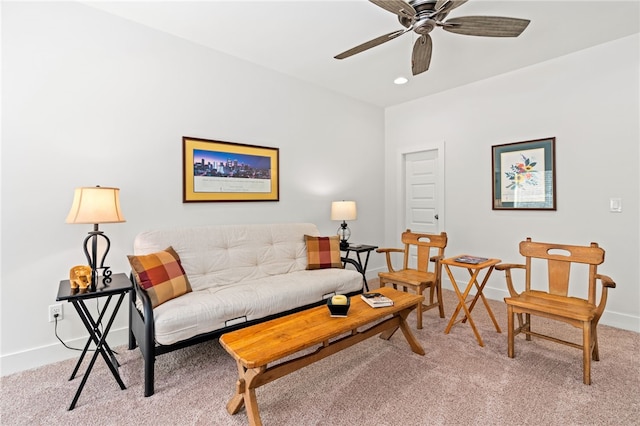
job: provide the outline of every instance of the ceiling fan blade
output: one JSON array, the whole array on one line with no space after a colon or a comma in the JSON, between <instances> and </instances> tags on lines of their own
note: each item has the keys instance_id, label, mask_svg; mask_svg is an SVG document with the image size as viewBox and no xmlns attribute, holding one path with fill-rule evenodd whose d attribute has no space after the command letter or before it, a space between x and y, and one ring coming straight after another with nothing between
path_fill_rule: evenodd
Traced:
<instances>
[{"instance_id":1,"label":"ceiling fan blade","mask_svg":"<svg viewBox=\"0 0 640 426\"><path fill-rule=\"evenodd\" d=\"M364 51L384 43L398 37L411 30L412 27L409 28L395 31L376 38L368 41L355 47L343 52L339 54L334 57L336 59L343 59Z\"/></svg>"},{"instance_id":2,"label":"ceiling fan blade","mask_svg":"<svg viewBox=\"0 0 640 426\"><path fill-rule=\"evenodd\" d=\"M404 1L400 0L368 0L378 6L384 9L401 17L412 19L417 13L415 9L410 5Z\"/></svg>"},{"instance_id":3,"label":"ceiling fan blade","mask_svg":"<svg viewBox=\"0 0 640 426\"><path fill-rule=\"evenodd\" d=\"M414 44L412 56L412 73L414 76L419 74L428 70L430 63L432 52L432 40L429 34L425 34L418 38Z\"/></svg>"},{"instance_id":4,"label":"ceiling fan blade","mask_svg":"<svg viewBox=\"0 0 640 426\"><path fill-rule=\"evenodd\" d=\"M448 20L441 25L443 29L449 32L466 35L493 37L516 37L520 35L529 24L530 20L515 18L483 16L468 16L464 17L454 18Z\"/></svg>"},{"instance_id":5,"label":"ceiling fan blade","mask_svg":"<svg viewBox=\"0 0 640 426\"><path fill-rule=\"evenodd\" d=\"M434 10L439 14L443 13L447 13L456 8L462 5L469 0L438 0L435 5Z\"/></svg>"}]
</instances>

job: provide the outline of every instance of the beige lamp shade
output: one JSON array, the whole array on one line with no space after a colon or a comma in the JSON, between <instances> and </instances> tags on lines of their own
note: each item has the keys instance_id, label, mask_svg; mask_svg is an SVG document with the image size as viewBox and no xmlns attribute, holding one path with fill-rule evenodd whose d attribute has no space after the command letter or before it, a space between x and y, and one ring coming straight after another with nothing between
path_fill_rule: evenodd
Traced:
<instances>
[{"instance_id":1,"label":"beige lamp shade","mask_svg":"<svg viewBox=\"0 0 640 426\"><path fill-rule=\"evenodd\" d=\"M75 189L74 197L71 209L66 219L66 223L81 224L118 223L125 221L120 208L119 193L119 188L105 187L95 186L97 187L81 187Z\"/></svg>"},{"instance_id":2,"label":"beige lamp shade","mask_svg":"<svg viewBox=\"0 0 640 426\"><path fill-rule=\"evenodd\" d=\"M344 221L349 220L353 220L357 219L357 210L355 201L333 201L331 209L331 220L340 220Z\"/></svg>"}]
</instances>

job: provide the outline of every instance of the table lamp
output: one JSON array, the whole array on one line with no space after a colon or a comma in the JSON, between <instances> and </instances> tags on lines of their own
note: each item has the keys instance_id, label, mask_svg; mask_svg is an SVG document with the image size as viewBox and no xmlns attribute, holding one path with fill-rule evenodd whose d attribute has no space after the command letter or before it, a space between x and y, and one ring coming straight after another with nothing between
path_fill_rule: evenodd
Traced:
<instances>
[{"instance_id":1,"label":"table lamp","mask_svg":"<svg viewBox=\"0 0 640 426\"><path fill-rule=\"evenodd\" d=\"M119 198L119 188L103 187L97 186L95 187L84 187L76 188L71 209L66 219L66 223L77 224L94 224L93 229L85 239L83 245L84 251L92 271L90 291L96 291L99 268L103 270L103 284L109 284L111 272L108 266L104 266L104 262L110 247L110 240L103 232L98 229L98 225L102 223L115 223L126 222L121 212ZM106 240L106 247L100 261L98 263L98 236ZM88 250L91 241L91 251Z\"/></svg>"},{"instance_id":2,"label":"table lamp","mask_svg":"<svg viewBox=\"0 0 640 426\"><path fill-rule=\"evenodd\" d=\"M340 238L340 248L345 251L348 247L348 240L351 234L351 232L347 225L346 220L355 220L357 217L356 201L332 201L331 216L331 220L341 220L342 222L336 233Z\"/></svg>"}]
</instances>

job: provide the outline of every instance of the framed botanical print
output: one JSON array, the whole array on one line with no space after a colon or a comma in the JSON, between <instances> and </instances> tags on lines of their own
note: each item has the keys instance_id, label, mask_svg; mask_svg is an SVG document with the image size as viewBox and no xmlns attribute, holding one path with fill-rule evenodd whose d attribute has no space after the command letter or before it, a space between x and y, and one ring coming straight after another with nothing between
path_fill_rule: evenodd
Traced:
<instances>
[{"instance_id":1,"label":"framed botanical print","mask_svg":"<svg viewBox=\"0 0 640 426\"><path fill-rule=\"evenodd\" d=\"M523 210L527 209L540 210L556 210L555 137L549 138L492 146L492 209L497 210Z\"/></svg>"}]
</instances>

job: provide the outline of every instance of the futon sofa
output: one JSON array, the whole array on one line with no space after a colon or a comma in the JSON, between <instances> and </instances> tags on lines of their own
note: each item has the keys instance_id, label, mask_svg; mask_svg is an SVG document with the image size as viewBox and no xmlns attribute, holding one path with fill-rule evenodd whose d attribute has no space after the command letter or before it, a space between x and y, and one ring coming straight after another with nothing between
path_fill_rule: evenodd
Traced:
<instances>
[{"instance_id":1,"label":"futon sofa","mask_svg":"<svg viewBox=\"0 0 640 426\"><path fill-rule=\"evenodd\" d=\"M214 226L183 228L142 232L134 239L134 254L129 257L132 268L131 278L134 285L130 300L129 337L129 349L140 348L144 359L145 397L154 394L154 365L156 356L218 337L223 333L322 304L334 294L355 295L363 291L363 275L358 263L351 259L341 258L337 237L321 237L316 225L305 223ZM164 282L154 287L158 280Z\"/></svg>"}]
</instances>

